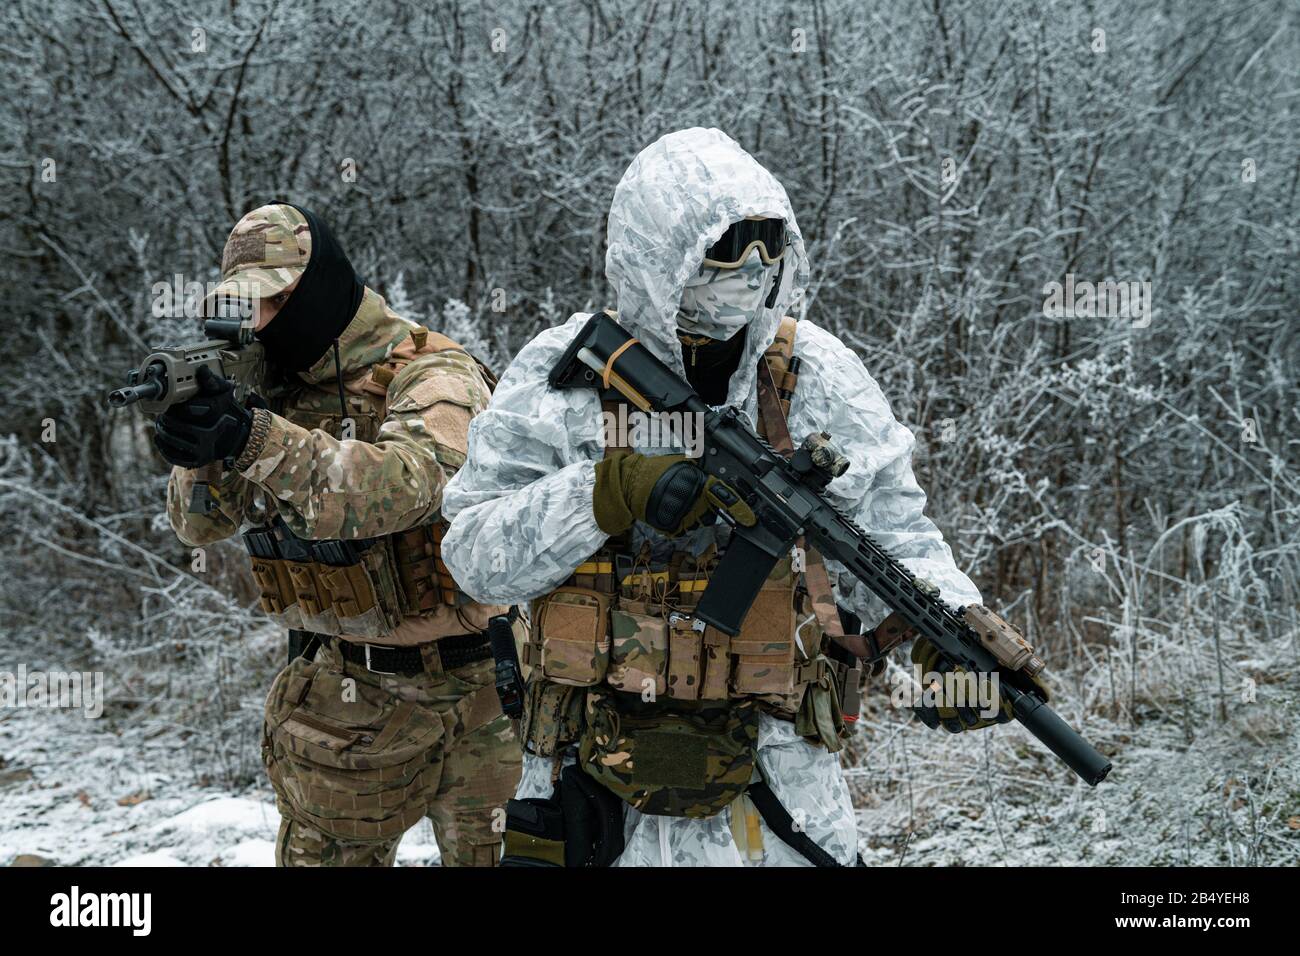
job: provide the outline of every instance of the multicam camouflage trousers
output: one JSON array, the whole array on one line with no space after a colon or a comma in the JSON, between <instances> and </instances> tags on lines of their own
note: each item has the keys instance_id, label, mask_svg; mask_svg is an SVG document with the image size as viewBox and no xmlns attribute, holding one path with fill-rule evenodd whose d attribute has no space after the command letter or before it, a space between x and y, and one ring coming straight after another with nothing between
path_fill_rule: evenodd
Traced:
<instances>
[{"instance_id":1,"label":"multicam camouflage trousers","mask_svg":"<svg viewBox=\"0 0 1300 956\"><path fill-rule=\"evenodd\" d=\"M521 773L521 750L496 696L490 659L442 673L435 653L424 654L433 671L416 676L384 676L342 661L333 648L321 648L313 662L298 658L277 676L267 700L262 755L276 794L281 820L276 851L277 866L392 866L402 834L426 815L431 820L444 866L494 866L499 857L505 803L513 794Z\"/></svg>"}]
</instances>

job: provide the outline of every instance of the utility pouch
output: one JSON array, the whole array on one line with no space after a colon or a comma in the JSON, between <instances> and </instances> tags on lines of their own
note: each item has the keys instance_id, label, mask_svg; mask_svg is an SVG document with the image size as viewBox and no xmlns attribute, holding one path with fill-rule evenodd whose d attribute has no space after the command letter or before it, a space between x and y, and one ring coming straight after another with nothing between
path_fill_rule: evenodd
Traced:
<instances>
[{"instance_id":1,"label":"utility pouch","mask_svg":"<svg viewBox=\"0 0 1300 956\"><path fill-rule=\"evenodd\" d=\"M302 628L328 634L336 634L338 629L337 619L332 606L332 599L319 574L319 566L310 561L286 561L285 565L302 619Z\"/></svg>"},{"instance_id":2,"label":"utility pouch","mask_svg":"<svg viewBox=\"0 0 1300 956\"><path fill-rule=\"evenodd\" d=\"M398 837L424 816L441 780L445 729L443 717L436 711L362 684L349 688L349 677L325 663L298 658L278 675L266 700L263 758L278 799L309 825L339 839L375 841Z\"/></svg>"},{"instance_id":3,"label":"utility pouch","mask_svg":"<svg viewBox=\"0 0 1300 956\"><path fill-rule=\"evenodd\" d=\"M362 566L358 564L339 568L321 567L320 572L322 580L330 594L341 624L344 618L349 619L358 618L376 606L376 596L374 587Z\"/></svg>"},{"instance_id":4,"label":"utility pouch","mask_svg":"<svg viewBox=\"0 0 1300 956\"><path fill-rule=\"evenodd\" d=\"M281 554L274 532L270 526L251 528L240 536L249 555L252 574L259 590L259 602L263 611L290 629L300 629L304 626L294 582L289 572L291 562Z\"/></svg>"},{"instance_id":5,"label":"utility pouch","mask_svg":"<svg viewBox=\"0 0 1300 956\"><path fill-rule=\"evenodd\" d=\"M747 787L753 774L759 714L753 702L709 706L660 702L644 704L634 695L588 690L585 725L579 745L580 765L589 776L636 809L648 814L705 818L716 815Z\"/></svg>"},{"instance_id":6,"label":"utility pouch","mask_svg":"<svg viewBox=\"0 0 1300 956\"><path fill-rule=\"evenodd\" d=\"M610 657L605 679L612 688L655 698L666 691L669 653L668 625L662 617L634 613L615 607L610 613Z\"/></svg>"},{"instance_id":7,"label":"utility pouch","mask_svg":"<svg viewBox=\"0 0 1300 956\"><path fill-rule=\"evenodd\" d=\"M855 723L859 718L861 707L861 691L862 667L855 657L846 654L849 660L831 659L837 697L839 701L841 714L846 725Z\"/></svg>"},{"instance_id":8,"label":"utility pouch","mask_svg":"<svg viewBox=\"0 0 1300 956\"><path fill-rule=\"evenodd\" d=\"M526 684L525 703L520 735L525 751L543 757L550 757L579 739L581 732L585 692L582 688L551 682L535 674Z\"/></svg>"},{"instance_id":9,"label":"utility pouch","mask_svg":"<svg viewBox=\"0 0 1300 956\"><path fill-rule=\"evenodd\" d=\"M694 620L681 614L675 614L670 617L668 627L668 640L669 644L667 690L669 697L682 700L696 700L700 698L703 659L704 633L694 627Z\"/></svg>"},{"instance_id":10,"label":"utility pouch","mask_svg":"<svg viewBox=\"0 0 1300 956\"><path fill-rule=\"evenodd\" d=\"M402 615L396 571L386 540L381 539L359 553L329 550L329 556L342 560L352 556L354 563L331 566L320 562L316 566L322 583L330 598L332 608L337 618L337 634L345 637L378 638L392 631L401 623ZM345 545L345 541L318 542L322 545Z\"/></svg>"},{"instance_id":11,"label":"utility pouch","mask_svg":"<svg viewBox=\"0 0 1300 956\"><path fill-rule=\"evenodd\" d=\"M533 619L542 647L541 672L547 679L572 686L590 686L602 680L608 668L610 649L609 626L609 596L590 589L567 586L557 589L533 604Z\"/></svg>"},{"instance_id":12,"label":"utility pouch","mask_svg":"<svg viewBox=\"0 0 1300 956\"><path fill-rule=\"evenodd\" d=\"M288 569L289 562L278 558L252 557L251 568L254 579L259 589L259 603L264 612L273 616L282 617L293 608L296 613L297 598Z\"/></svg>"},{"instance_id":13,"label":"utility pouch","mask_svg":"<svg viewBox=\"0 0 1300 956\"><path fill-rule=\"evenodd\" d=\"M794 581L789 559L785 559L775 568L745 617L740 633L731 639L730 652L735 660L731 689L734 696L773 695L789 694L794 686L795 632Z\"/></svg>"},{"instance_id":14,"label":"utility pouch","mask_svg":"<svg viewBox=\"0 0 1300 956\"><path fill-rule=\"evenodd\" d=\"M814 743L819 743L832 753L842 750L841 737L847 735L834 666L827 658L820 656L803 667L812 669L814 675L808 680L794 719L794 729L796 733Z\"/></svg>"},{"instance_id":15,"label":"utility pouch","mask_svg":"<svg viewBox=\"0 0 1300 956\"><path fill-rule=\"evenodd\" d=\"M441 546L448 523L438 521L394 535L394 556L402 594L406 599L408 609L411 614L430 615L442 606L455 607L463 597L442 558Z\"/></svg>"},{"instance_id":16,"label":"utility pouch","mask_svg":"<svg viewBox=\"0 0 1300 956\"><path fill-rule=\"evenodd\" d=\"M704 632L702 642L703 673L700 698L704 700L725 700L729 695L732 656L730 652L731 640L729 636L708 625Z\"/></svg>"}]
</instances>

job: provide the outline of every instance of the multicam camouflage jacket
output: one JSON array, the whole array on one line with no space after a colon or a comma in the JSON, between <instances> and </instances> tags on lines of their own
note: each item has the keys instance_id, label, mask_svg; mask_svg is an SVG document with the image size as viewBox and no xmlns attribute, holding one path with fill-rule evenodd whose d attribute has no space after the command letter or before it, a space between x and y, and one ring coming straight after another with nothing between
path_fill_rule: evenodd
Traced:
<instances>
[{"instance_id":1,"label":"multicam camouflage jacket","mask_svg":"<svg viewBox=\"0 0 1300 956\"><path fill-rule=\"evenodd\" d=\"M247 526L264 524L277 512L296 535L307 540L376 538L405 531L439 520L444 486L465 460L470 419L487 406L490 392L474 359L457 347L434 351L420 348L426 330L396 315L373 290L367 289L357 313L338 341L351 438L339 438L342 421L333 349L298 378L302 381L271 402L273 410L256 410L252 435L241 456L214 487L219 508L206 516L187 512L195 471L175 467L168 482L167 513L175 533L186 544L200 546L230 537ZM416 643L482 626L496 609L469 603L408 616L385 639L385 643Z\"/></svg>"}]
</instances>

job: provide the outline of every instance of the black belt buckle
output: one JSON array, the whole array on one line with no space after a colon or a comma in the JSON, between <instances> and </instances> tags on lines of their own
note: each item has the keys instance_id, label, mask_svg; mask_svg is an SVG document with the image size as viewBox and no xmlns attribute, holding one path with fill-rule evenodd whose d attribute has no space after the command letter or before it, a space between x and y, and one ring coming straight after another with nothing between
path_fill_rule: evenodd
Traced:
<instances>
[{"instance_id":1,"label":"black belt buckle","mask_svg":"<svg viewBox=\"0 0 1300 956\"><path fill-rule=\"evenodd\" d=\"M364 665L368 672L380 675L389 676L398 676L397 672L393 671L386 671L378 670L372 663L372 650L377 649L383 651L389 651L393 649L385 646L366 643L361 646L364 648Z\"/></svg>"}]
</instances>

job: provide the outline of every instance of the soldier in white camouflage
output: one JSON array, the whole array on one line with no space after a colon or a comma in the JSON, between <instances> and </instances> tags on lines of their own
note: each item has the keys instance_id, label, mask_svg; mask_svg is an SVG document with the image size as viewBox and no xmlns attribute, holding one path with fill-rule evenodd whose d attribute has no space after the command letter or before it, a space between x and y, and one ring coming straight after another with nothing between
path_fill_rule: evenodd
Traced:
<instances>
[{"instance_id":1,"label":"soldier in white camouflage","mask_svg":"<svg viewBox=\"0 0 1300 956\"><path fill-rule=\"evenodd\" d=\"M832 562L793 554L778 564L734 638L693 619L692 611L729 537L726 524L698 525L708 509L701 497L678 528L652 525L650 499L687 446L615 447L605 439L609 413L593 390L552 388L547 376L592 314L583 312L536 336L515 358L471 433L468 461L446 488L448 563L463 587L480 600L531 605L532 630L524 661L532 666L522 732L525 748L523 780L509 813L505 850L508 861L573 865L853 865L857 855L856 821L838 756L844 727L835 674L849 662L828 660L836 604L866 624L863 634L840 635L851 648L908 637L877 597ZM810 276L805 246L786 192L774 177L722 131L694 128L666 135L639 153L618 184L608 218L606 275L615 293L616 320L714 407L732 405L775 446L826 433L851 467L827 486L828 498L956 606L981 600L928 516L910 462L914 435L896 420L884 395L852 350L812 321L785 317ZM590 797L589 779L617 797L619 830L611 831L605 808L593 815L594 851L573 855L569 808L607 805Z\"/></svg>"},{"instance_id":2,"label":"soldier in white camouflage","mask_svg":"<svg viewBox=\"0 0 1300 956\"><path fill-rule=\"evenodd\" d=\"M289 628L302 652L277 676L267 699L262 752L282 817L276 851L278 865L392 865L402 833L428 816L446 865L492 866L501 852L493 822L520 779L520 749L497 697L485 628L490 617L507 609L474 601L457 587L442 559L442 498L446 483L463 464L471 418L485 407L491 394L477 362L453 342L397 315L359 279L327 226L308 210L280 201L254 209L236 224L224 249L222 283L211 298L251 297L257 330L274 374L258 407L241 407L224 380L206 374L201 395L157 417L155 443L173 467L166 506L174 531L185 544L198 546L242 534L265 612ZM213 488L217 508L205 514L189 511L196 470L215 461L226 466Z\"/></svg>"}]
</instances>

